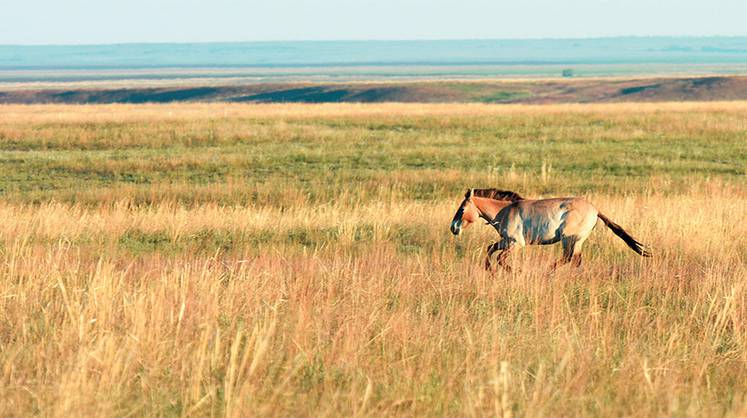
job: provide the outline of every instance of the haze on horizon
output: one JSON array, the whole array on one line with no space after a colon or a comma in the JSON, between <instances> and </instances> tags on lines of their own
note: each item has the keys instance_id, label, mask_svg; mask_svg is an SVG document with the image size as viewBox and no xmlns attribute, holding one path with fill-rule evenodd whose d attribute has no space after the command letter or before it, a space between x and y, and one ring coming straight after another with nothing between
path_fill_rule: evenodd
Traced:
<instances>
[{"instance_id":1,"label":"haze on horizon","mask_svg":"<svg viewBox=\"0 0 747 418\"><path fill-rule=\"evenodd\" d=\"M103 2L94 0L71 0L63 2L48 0L0 0L3 21L0 27L0 45L148 43L155 42L238 42L243 41L481 39L572 38L631 36L746 36L747 31L743 16L747 16L747 3L742 0L630 0L626 1L602 0L532 0L520 1L463 0L458 3L444 0L318 0L275 0L271 2L228 0L160 0L156 6L145 0Z\"/></svg>"}]
</instances>

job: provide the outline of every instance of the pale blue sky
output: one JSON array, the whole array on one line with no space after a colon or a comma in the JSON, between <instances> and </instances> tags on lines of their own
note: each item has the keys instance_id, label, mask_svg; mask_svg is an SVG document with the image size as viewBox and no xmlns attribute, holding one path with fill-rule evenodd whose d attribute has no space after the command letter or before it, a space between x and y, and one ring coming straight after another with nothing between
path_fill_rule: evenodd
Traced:
<instances>
[{"instance_id":1,"label":"pale blue sky","mask_svg":"<svg viewBox=\"0 0 747 418\"><path fill-rule=\"evenodd\" d=\"M0 0L0 44L87 44L137 42L197 42L220 41L406 39L543 38L671 35L676 36L747 36L747 0L385 0L267 0L263 1L213 0Z\"/></svg>"}]
</instances>

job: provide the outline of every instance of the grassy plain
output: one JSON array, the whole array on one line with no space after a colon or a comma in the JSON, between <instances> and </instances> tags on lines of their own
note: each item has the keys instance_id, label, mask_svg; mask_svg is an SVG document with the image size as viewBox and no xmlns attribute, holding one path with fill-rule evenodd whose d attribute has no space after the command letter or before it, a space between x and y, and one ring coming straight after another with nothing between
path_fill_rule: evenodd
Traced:
<instances>
[{"instance_id":1,"label":"grassy plain","mask_svg":"<svg viewBox=\"0 0 747 418\"><path fill-rule=\"evenodd\" d=\"M744 416L747 412L747 201L747 102L722 103L518 106L464 105L236 105L214 104L79 106L1 106L0 115L0 414L23 416L240 416L263 415L326 416L406 415L497 416ZM580 194L656 251L655 259L641 259L601 225L585 246L585 269L546 274L558 248L531 248L513 256L520 272L491 276L480 269L485 247L497 237L487 227L477 227L454 240L447 226L466 187L510 188L530 197Z\"/></svg>"}]
</instances>

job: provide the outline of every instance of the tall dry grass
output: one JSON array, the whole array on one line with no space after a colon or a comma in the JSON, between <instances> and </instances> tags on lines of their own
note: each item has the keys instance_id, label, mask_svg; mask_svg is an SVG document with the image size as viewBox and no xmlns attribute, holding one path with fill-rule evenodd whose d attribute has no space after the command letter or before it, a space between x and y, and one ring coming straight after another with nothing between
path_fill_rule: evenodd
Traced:
<instances>
[{"instance_id":1,"label":"tall dry grass","mask_svg":"<svg viewBox=\"0 0 747 418\"><path fill-rule=\"evenodd\" d=\"M559 252L553 248L530 248L513 257L520 273L489 275L480 269L483 248L495 235L486 227L477 227L457 241L448 233L448 221L459 202L376 202L359 206L342 201L313 207L294 207L281 212L263 207L182 206L167 202L151 207L116 205L94 208L58 203L35 205L2 204L0 283L0 409L4 415L87 416L177 415L182 416L300 415L304 416L429 415L615 416L624 415L742 416L747 413L747 291L745 199L714 191L676 196L589 196L598 207L657 251L655 259L641 259L600 224L589 240L584 271L567 268L548 278L546 269ZM184 243L197 240L204 231L222 231L242 244L202 252ZM133 232L165 239L140 242L147 250L131 246ZM264 242L250 239L270 235Z\"/></svg>"}]
</instances>

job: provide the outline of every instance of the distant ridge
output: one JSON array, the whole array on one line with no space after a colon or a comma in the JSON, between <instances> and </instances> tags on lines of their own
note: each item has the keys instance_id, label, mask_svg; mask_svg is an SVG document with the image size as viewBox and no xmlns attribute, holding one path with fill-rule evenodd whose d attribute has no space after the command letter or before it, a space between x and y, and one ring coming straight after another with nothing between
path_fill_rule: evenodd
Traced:
<instances>
[{"instance_id":1,"label":"distant ridge","mask_svg":"<svg viewBox=\"0 0 747 418\"><path fill-rule=\"evenodd\" d=\"M147 44L83 45L44 45L34 46L0 45L0 70L89 69L199 68L285 67L359 66L385 65L390 66L415 65L534 65L559 64L681 64L747 63L747 37L621 37L615 38L567 39L389 41L323 41Z\"/></svg>"},{"instance_id":2,"label":"distant ridge","mask_svg":"<svg viewBox=\"0 0 747 418\"><path fill-rule=\"evenodd\" d=\"M570 103L686 101L747 100L747 76L711 76L710 77L617 79L569 79L501 82L497 81L448 81L337 83L282 83L227 86L198 86L167 88L33 89L0 91L0 103L9 104L66 103L74 104L119 103L219 102L277 103L400 102L420 102L425 103L448 102L507 103Z\"/></svg>"}]
</instances>

